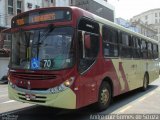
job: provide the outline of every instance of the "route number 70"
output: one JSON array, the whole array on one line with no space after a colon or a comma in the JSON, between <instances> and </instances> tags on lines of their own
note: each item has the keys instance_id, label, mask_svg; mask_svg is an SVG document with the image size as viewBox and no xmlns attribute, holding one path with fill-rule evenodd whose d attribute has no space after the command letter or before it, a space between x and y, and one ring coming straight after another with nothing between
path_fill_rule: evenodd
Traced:
<instances>
[{"instance_id":1,"label":"route number 70","mask_svg":"<svg viewBox=\"0 0 160 120\"><path fill-rule=\"evenodd\" d=\"M50 68L52 64L52 61L50 60L44 60L44 68Z\"/></svg>"}]
</instances>

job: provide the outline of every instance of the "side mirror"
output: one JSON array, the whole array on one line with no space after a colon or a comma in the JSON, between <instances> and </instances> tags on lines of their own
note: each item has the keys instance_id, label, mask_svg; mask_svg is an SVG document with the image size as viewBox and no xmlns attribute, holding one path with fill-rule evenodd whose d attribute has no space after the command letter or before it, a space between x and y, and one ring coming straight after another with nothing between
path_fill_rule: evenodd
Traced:
<instances>
[{"instance_id":1,"label":"side mirror","mask_svg":"<svg viewBox=\"0 0 160 120\"><path fill-rule=\"evenodd\" d=\"M91 39L89 34L85 34L84 37L84 42L85 48L90 49L91 47Z\"/></svg>"}]
</instances>

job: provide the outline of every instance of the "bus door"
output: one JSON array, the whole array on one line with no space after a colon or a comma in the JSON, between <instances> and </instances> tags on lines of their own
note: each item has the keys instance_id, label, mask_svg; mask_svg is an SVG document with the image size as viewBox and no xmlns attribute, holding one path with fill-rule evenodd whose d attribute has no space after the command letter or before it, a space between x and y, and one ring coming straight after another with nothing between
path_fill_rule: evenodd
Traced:
<instances>
[{"instance_id":1,"label":"bus door","mask_svg":"<svg viewBox=\"0 0 160 120\"><path fill-rule=\"evenodd\" d=\"M97 98L96 94L97 90L96 80L96 76L98 76L99 67L98 64L96 64L99 48L99 26L98 24L87 19L81 19L78 28L78 35L79 53L79 63L78 68L80 75L80 79L83 89L83 93L81 96L82 103L87 105L87 104L95 102L96 98Z\"/></svg>"}]
</instances>

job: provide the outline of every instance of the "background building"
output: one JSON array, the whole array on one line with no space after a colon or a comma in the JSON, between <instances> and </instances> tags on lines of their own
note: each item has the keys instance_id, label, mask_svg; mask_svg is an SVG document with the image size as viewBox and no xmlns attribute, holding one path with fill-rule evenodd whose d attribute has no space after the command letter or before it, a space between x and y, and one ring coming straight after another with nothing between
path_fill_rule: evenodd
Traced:
<instances>
[{"instance_id":1,"label":"background building","mask_svg":"<svg viewBox=\"0 0 160 120\"><path fill-rule=\"evenodd\" d=\"M2 29L10 28L11 24L11 19L16 15L20 13L34 9L40 8L43 7L50 7L55 5L55 0L0 0L0 9L1 7L0 12L0 31L4 30ZM2 48L7 49L11 48L10 47L11 35L10 37L9 35L5 37L3 41L1 38L0 43L0 50L2 51ZM1 54L2 52L1 52L0 55L3 55Z\"/></svg>"},{"instance_id":2,"label":"background building","mask_svg":"<svg viewBox=\"0 0 160 120\"><path fill-rule=\"evenodd\" d=\"M1 7L0 12L0 30L7 29L5 28L10 28L11 24L11 19L16 15L25 11L26 11L42 7L42 0L0 0L0 9ZM4 41L0 40L0 49L4 48L9 49L10 42L11 38L10 36L6 36Z\"/></svg>"},{"instance_id":3,"label":"background building","mask_svg":"<svg viewBox=\"0 0 160 120\"><path fill-rule=\"evenodd\" d=\"M132 25L133 24L129 21L122 18L117 18L115 19L115 23L116 23L122 26L131 30L132 31L140 33L139 32L139 31L137 27Z\"/></svg>"},{"instance_id":4,"label":"background building","mask_svg":"<svg viewBox=\"0 0 160 120\"><path fill-rule=\"evenodd\" d=\"M138 29L138 33L139 33L150 38L154 39L158 41L157 31L156 31L152 25L150 25L146 24L139 20L139 21L132 22L132 26L134 26Z\"/></svg>"},{"instance_id":5,"label":"background building","mask_svg":"<svg viewBox=\"0 0 160 120\"><path fill-rule=\"evenodd\" d=\"M42 0L42 7L52 7L56 5L56 0Z\"/></svg>"},{"instance_id":6,"label":"background building","mask_svg":"<svg viewBox=\"0 0 160 120\"><path fill-rule=\"evenodd\" d=\"M79 7L95 14L99 16L109 20L113 22L114 22L115 18L115 8L107 2L104 0L71 0L70 3L71 5Z\"/></svg>"},{"instance_id":7,"label":"background building","mask_svg":"<svg viewBox=\"0 0 160 120\"><path fill-rule=\"evenodd\" d=\"M51 6L58 6L56 7L63 6L76 6L88 11L93 13L99 16L114 22L115 16L115 8L111 5L105 0L43 0L44 4L44 7ZM49 6L47 3L47 2L50 4Z\"/></svg>"},{"instance_id":8,"label":"background building","mask_svg":"<svg viewBox=\"0 0 160 120\"><path fill-rule=\"evenodd\" d=\"M131 20L131 22L136 23L141 22L139 23L143 22L143 24L148 26L152 29L154 29L157 33L158 40L160 43L160 7L159 9L155 9L149 10L133 17Z\"/></svg>"},{"instance_id":9,"label":"background building","mask_svg":"<svg viewBox=\"0 0 160 120\"><path fill-rule=\"evenodd\" d=\"M2 30L4 28L9 28L11 24L11 21L12 17L22 12L38 8L42 7L42 0L0 0L0 9L1 7L0 12L0 29Z\"/></svg>"},{"instance_id":10,"label":"background building","mask_svg":"<svg viewBox=\"0 0 160 120\"><path fill-rule=\"evenodd\" d=\"M60 6L58 7L65 6L70 6L70 0L56 0L55 4L56 2L56 6Z\"/></svg>"},{"instance_id":11,"label":"background building","mask_svg":"<svg viewBox=\"0 0 160 120\"><path fill-rule=\"evenodd\" d=\"M28 11L34 9L36 9L42 7L42 0L23 0L23 1L22 5L25 7L22 7L22 11Z\"/></svg>"},{"instance_id":12,"label":"background building","mask_svg":"<svg viewBox=\"0 0 160 120\"><path fill-rule=\"evenodd\" d=\"M0 30L4 30L2 29L6 28L6 22L5 22L8 16L6 14L5 9L4 5L5 7L5 1L7 0L1 0L0 3L0 9L1 7L0 12Z\"/></svg>"},{"instance_id":13,"label":"background building","mask_svg":"<svg viewBox=\"0 0 160 120\"><path fill-rule=\"evenodd\" d=\"M132 22L127 20L125 20L122 18L116 18L115 22L120 25L131 30L132 31L136 32L148 37L153 39L158 40L157 33L157 32L152 25L150 25L146 24L139 20L137 21Z\"/></svg>"},{"instance_id":14,"label":"background building","mask_svg":"<svg viewBox=\"0 0 160 120\"><path fill-rule=\"evenodd\" d=\"M76 6L91 12L97 15L114 22L114 7L106 2L105 0L68 0L0 0L0 30L7 29L5 28L10 28L11 24L11 20L13 17L14 16L20 13L34 9L40 8L43 7L63 6ZM3 47L8 49L10 44L9 44L11 40L11 36L7 36L4 41L0 41L0 49L4 48Z\"/></svg>"},{"instance_id":15,"label":"background building","mask_svg":"<svg viewBox=\"0 0 160 120\"><path fill-rule=\"evenodd\" d=\"M151 26L146 24L139 20L140 21L135 21L133 22L125 20L122 18L116 18L116 21L115 22L120 25L131 30L132 31L139 33L145 36L149 37L153 39L158 40L157 35L157 31Z\"/></svg>"}]
</instances>

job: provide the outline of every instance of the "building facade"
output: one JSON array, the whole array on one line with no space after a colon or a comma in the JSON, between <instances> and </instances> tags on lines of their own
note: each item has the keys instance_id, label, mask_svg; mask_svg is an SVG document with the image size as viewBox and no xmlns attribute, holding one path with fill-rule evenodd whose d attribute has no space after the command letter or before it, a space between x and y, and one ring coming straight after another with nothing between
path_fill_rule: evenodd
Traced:
<instances>
[{"instance_id":1,"label":"building facade","mask_svg":"<svg viewBox=\"0 0 160 120\"><path fill-rule=\"evenodd\" d=\"M155 30L153 26L146 24L139 20L139 21L132 22L132 26L134 26L138 29L138 33L139 33L150 38L154 39L158 41L157 31Z\"/></svg>"},{"instance_id":2,"label":"building facade","mask_svg":"<svg viewBox=\"0 0 160 120\"><path fill-rule=\"evenodd\" d=\"M126 20L122 18L116 18L115 20L115 24L116 23L122 26L131 30L132 31L140 33L139 32L139 31L137 27L132 25L132 23L131 22Z\"/></svg>"},{"instance_id":3,"label":"building facade","mask_svg":"<svg viewBox=\"0 0 160 120\"><path fill-rule=\"evenodd\" d=\"M143 21L143 24L148 26L152 29L154 29L157 33L158 40L160 43L160 8L156 9L149 10L133 17L131 20L131 22L136 23L141 21L142 23Z\"/></svg>"},{"instance_id":4,"label":"building facade","mask_svg":"<svg viewBox=\"0 0 160 120\"><path fill-rule=\"evenodd\" d=\"M120 25L131 30L132 31L136 32L148 37L153 39L158 40L157 36L157 32L153 27L143 23L143 22L139 20L139 21L132 22L125 20L122 18L116 18L116 21L115 22Z\"/></svg>"},{"instance_id":5,"label":"building facade","mask_svg":"<svg viewBox=\"0 0 160 120\"><path fill-rule=\"evenodd\" d=\"M88 11L97 15L104 18L109 20L113 22L114 22L115 18L115 8L111 5L105 0L47 0L49 4L48 6L48 4L44 4L45 7L51 6L55 6L59 7L64 6L76 6ZM46 3L45 0L44 2Z\"/></svg>"},{"instance_id":6,"label":"building facade","mask_svg":"<svg viewBox=\"0 0 160 120\"><path fill-rule=\"evenodd\" d=\"M54 7L56 4L56 0L42 0L42 5L43 9L45 7Z\"/></svg>"},{"instance_id":7,"label":"building facade","mask_svg":"<svg viewBox=\"0 0 160 120\"><path fill-rule=\"evenodd\" d=\"M42 7L42 0L0 0L0 9L1 7L0 12L0 30L7 29L5 28L10 28L11 24L11 19L16 15L25 11L26 11ZM3 39L0 40L0 49L5 48L5 49L9 49L10 48L9 44L10 46L11 35L10 37L9 35L5 37L3 41Z\"/></svg>"},{"instance_id":8,"label":"building facade","mask_svg":"<svg viewBox=\"0 0 160 120\"><path fill-rule=\"evenodd\" d=\"M1 7L0 12L0 30L4 29L5 27L6 29L6 22L5 22L8 16L6 14L5 10L6 10L4 6L5 6L5 0L1 0L0 3L0 9Z\"/></svg>"},{"instance_id":9,"label":"building facade","mask_svg":"<svg viewBox=\"0 0 160 120\"><path fill-rule=\"evenodd\" d=\"M97 15L101 17L111 21L114 22L115 20L115 8L107 2L104 0L71 0L70 3L71 5L76 6L88 11Z\"/></svg>"},{"instance_id":10,"label":"building facade","mask_svg":"<svg viewBox=\"0 0 160 120\"><path fill-rule=\"evenodd\" d=\"M70 0L56 0L55 4L56 2L56 6L62 7L63 6L70 6Z\"/></svg>"},{"instance_id":11,"label":"building facade","mask_svg":"<svg viewBox=\"0 0 160 120\"><path fill-rule=\"evenodd\" d=\"M0 9L1 7L0 12L0 28L6 28L10 27L11 23L10 22L13 16L14 16L22 12L38 8L42 7L42 0L0 0Z\"/></svg>"},{"instance_id":12,"label":"building facade","mask_svg":"<svg viewBox=\"0 0 160 120\"><path fill-rule=\"evenodd\" d=\"M11 24L10 23L12 17L20 13L31 10L42 7L42 0L5 0L5 9L6 13L4 13L8 16L7 23L6 23L9 28Z\"/></svg>"},{"instance_id":13,"label":"building facade","mask_svg":"<svg viewBox=\"0 0 160 120\"><path fill-rule=\"evenodd\" d=\"M23 12L24 11L28 11L34 9L41 8L42 6L42 0L23 0L23 3L22 3L24 7L22 7Z\"/></svg>"}]
</instances>

